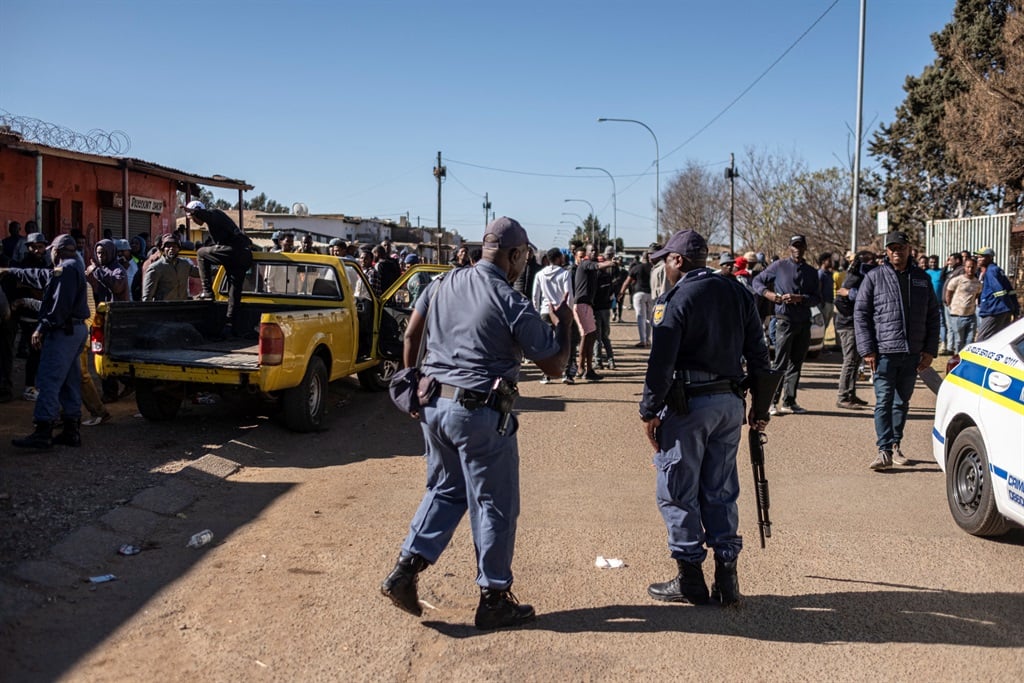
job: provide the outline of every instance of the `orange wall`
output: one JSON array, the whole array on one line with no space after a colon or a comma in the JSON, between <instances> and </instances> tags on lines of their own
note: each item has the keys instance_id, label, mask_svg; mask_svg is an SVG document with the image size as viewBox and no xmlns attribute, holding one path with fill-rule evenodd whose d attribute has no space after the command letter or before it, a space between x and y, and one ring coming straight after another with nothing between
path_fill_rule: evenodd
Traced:
<instances>
[{"instance_id":1,"label":"orange wall","mask_svg":"<svg viewBox=\"0 0 1024 683\"><path fill-rule=\"evenodd\" d=\"M59 205L59 230L47 229L47 239L51 238L58 232L65 233L74 228L82 228L91 244L95 241L101 224L101 191L123 194L122 169L91 164L87 162L43 155L43 178L42 193L44 200L57 200ZM24 224L35 217L36 158L0 146L0 231L3 237L7 236L7 224L14 219L23 225L22 235L26 234ZM130 171L128 177L128 194L164 200L163 213L150 215L150 242L159 235L174 230L174 211L176 207L176 181ZM82 226L72 225L72 201L82 202ZM115 232L115 237L125 236Z\"/></svg>"}]
</instances>

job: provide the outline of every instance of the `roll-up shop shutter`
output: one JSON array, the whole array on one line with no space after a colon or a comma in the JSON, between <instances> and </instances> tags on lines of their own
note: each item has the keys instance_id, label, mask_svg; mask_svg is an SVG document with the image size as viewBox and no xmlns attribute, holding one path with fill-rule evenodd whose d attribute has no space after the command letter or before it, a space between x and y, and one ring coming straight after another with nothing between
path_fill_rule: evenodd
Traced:
<instances>
[{"instance_id":1,"label":"roll-up shop shutter","mask_svg":"<svg viewBox=\"0 0 1024 683\"><path fill-rule=\"evenodd\" d=\"M151 231L152 221L150 212L136 211L129 211L129 224L128 239L143 233L147 233L147 249L151 244L152 238ZM103 208L101 215L101 236L105 230L110 229L115 239L123 237L123 213L122 209Z\"/></svg>"}]
</instances>

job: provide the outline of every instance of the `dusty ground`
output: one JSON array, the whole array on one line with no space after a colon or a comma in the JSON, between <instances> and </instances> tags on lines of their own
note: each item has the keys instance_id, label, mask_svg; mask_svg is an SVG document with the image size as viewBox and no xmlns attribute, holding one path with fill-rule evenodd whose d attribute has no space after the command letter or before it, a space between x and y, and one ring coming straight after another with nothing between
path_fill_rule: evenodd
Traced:
<instances>
[{"instance_id":1,"label":"dusty ground","mask_svg":"<svg viewBox=\"0 0 1024 683\"><path fill-rule=\"evenodd\" d=\"M131 539L150 548L135 557L118 557L112 547L87 558L70 557L59 533L39 541L31 574L22 561L0 575L0 606L10 606L0 627L0 680L24 680L654 680L708 678L732 680L953 680L965 677L1013 681L1024 652L1019 616L1024 608L1024 580L1019 571L1024 536L1018 531L999 541L973 539L954 527L946 507L942 475L930 457L931 397L918 385L905 444L914 464L885 473L870 472L873 432L869 411L853 413L833 409L837 354L807 365L799 401L813 414L774 419L769 429L768 462L774 531L766 550L758 549L745 448L741 450L741 528L748 545L739 562L745 607L734 611L654 603L645 595L646 584L668 578L674 569L664 547L664 529L653 501L653 474L635 411L644 352L625 348L636 336L631 324L614 326L621 368L599 383L542 386L532 370L523 383L520 438L523 506L516 560L516 594L539 610L536 625L516 631L481 635L471 626L475 597L472 541L464 523L443 558L421 577L421 597L430 604L422 620L400 613L376 591L394 558L423 489L422 444L415 423L397 414L383 395L366 394L347 382L334 386L329 430L308 436L288 433L271 419L197 409L174 424L145 424L125 404L113 424L86 432L90 447L26 460L9 456L7 419L0 430L3 480L24 476L42 491L47 472L92 475L70 499L110 490L108 507L95 497L91 514L66 505L77 538L105 543L123 538L106 523L111 507L153 522ZM221 481L150 472L210 453L238 462L243 468ZM151 492L187 491L186 506L154 514ZM183 547L189 536L203 527L215 531L215 543L196 551ZM115 582L88 587L81 576L110 572L120 577ZM622 570L597 570L596 555L624 559ZM7 516L24 505L20 495L4 509L3 544L11 532ZM123 459L94 455L114 442ZM123 470L134 472L118 490L103 477L121 478ZM129 490L133 484L158 484L141 492Z\"/></svg>"}]
</instances>

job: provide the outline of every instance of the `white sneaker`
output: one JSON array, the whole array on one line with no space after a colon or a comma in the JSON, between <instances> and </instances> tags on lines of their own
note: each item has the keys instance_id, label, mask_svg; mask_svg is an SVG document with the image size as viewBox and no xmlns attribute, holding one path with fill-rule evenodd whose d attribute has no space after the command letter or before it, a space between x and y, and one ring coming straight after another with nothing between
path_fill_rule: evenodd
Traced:
<instances>
[{"instance_id":1,"label":"white sneaker","mask_svg":"<svg viewBox=\"0 0 1024 683\"><path fill-rule=\"evenodd\" d=\"M36 401L38 397L39 391L34 387L27 387L24 391L22 396L23 400L30 401Z\"/></svg>"},{"instance_id":2,"label":"white sneaker","mask_svg":"<svg viewBox=\"0 0 1024 683\"><path fill-rule=\"evenodd\" d=\"M774 404L773 403L770 407L769 411L769 415L773 416L779 414L778 407Z\"/></svg>"},{"instance_id":3,"label":"white sneaker","mask_svg":"<svg viewBox=\"0 0 1024 683\"><path fill-rule=\"evenodd\" d=\"M545 376L539 380L540 385L541 384L549 384L551 380L550 379L549 377Z\"/></svg>"},{"instance_id":4,"label":"white sneaker","mask_svg":"<svg viewBox=\"0 0 1024 683\"><path fill-rule=\"evenodd\" d=\"M773 407L775 412L770 412L770 414L779 415L789 415L794 413L793 408L784 404L779 404Z\"/></svg>"}]
</instances>

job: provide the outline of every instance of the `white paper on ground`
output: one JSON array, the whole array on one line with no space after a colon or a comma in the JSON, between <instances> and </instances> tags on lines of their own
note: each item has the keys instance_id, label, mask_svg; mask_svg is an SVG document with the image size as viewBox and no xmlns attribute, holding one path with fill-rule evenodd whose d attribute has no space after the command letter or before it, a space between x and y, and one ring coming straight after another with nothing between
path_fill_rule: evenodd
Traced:
<instances>
[{"instance_id":1,"label":"white paper on ground","mask_svg":"<svg viewBox=\"0 0 1024 683\"><path fill-rule=\"evenodd\" d=\"M598 556L595 561L595 567L600 568L620 568L624 566L624 561L616 558L606 558L602 556Z\"/></svg>"}]
</instances>

